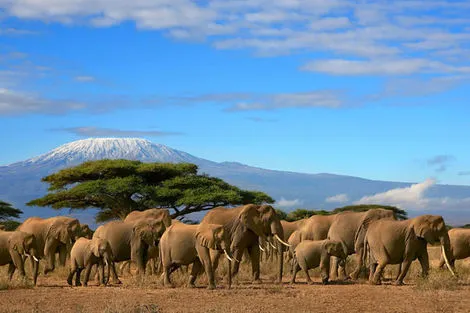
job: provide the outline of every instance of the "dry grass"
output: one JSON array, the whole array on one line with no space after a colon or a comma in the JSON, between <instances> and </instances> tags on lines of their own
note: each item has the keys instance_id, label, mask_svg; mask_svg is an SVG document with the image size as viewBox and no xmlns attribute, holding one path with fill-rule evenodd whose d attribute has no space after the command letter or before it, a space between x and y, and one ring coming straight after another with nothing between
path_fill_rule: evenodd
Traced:
<instances>
[{"instance_id":1,"label":"dry grass","mask_svg":"<svg viewBox=\"0 0 470 313\"><path fill-rule=\"evenodd\" d=\"M182 269L173 273L172 280L176 288L172 289L163 287L160 275L150 275L139 277L125 273L121 276L123 284L106 287L96 287L94 281L90 281L89 287L68 287L66 280L68 268L58 268L52 273L46 276L41 274L38 280L38 287L33 288L32 283L19 281L16 277L11 283L6 280L7 268L0 269L0 302L5 305L0 306L0 312L81 312L133 313L176 312L270 312L274 311L299 312L321 311L326 312L468 312L470 285L470 264L466 261L458 261L456 265L459 278L454 280L447 270L436 269L440 251L433 247L429 249L432 269L427 279L420 278L420 267L418 262L414 262L405 280L406 286L400 287L390 286L397 273L397 266L389 266L384 270L385 277L383 286L370 286L365 279L355 282L335 282L326 286L321 285L319 269L311 270L311 277L315 282L314 286L306 285L302 271L298 275L298 284L290 286L290 264L284 263L284 284L273 283L277 277L278 264L276 260L261 263L263 285L251 284L251 263L242 262L238 276L234 279L232 289L228 290L225 278L227 270L226 263L222 261L217 271L217 288L214 292L206 290L207 279L204 274L198 278L195 289L185 287L190 273ZM349 260L347 264L347 272L351 271L355 261ZM135 272L134 265L131 272Z\"/></svg>"}]
</instances>

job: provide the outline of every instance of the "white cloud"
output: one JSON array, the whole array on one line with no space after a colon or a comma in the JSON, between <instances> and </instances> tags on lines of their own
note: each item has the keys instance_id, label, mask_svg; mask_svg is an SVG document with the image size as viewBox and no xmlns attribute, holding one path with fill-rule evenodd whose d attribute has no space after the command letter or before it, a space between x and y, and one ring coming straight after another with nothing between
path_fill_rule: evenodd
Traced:
<instances>
[{"instance_id":1,"label":"white cloud","mask_svg":"<svg viewBox=\"0 0 470 313\"><path fill-rule=\"evenodd\" d=\"M425 210L430 211L439 210L443 212L446 210L455 210L468 209L470 206L470 198L456 199L457 198L444 197L438 198L426 197L426 192L436 184L435 179L428 179L421 183L414 184L408 187L402 188L392 189L385 192L369 196L366 196L355 202L355 204L379 204L396 206L408 210L422 211Z\"/></svg>"},{"instance_id":2,"label":"white cloud","mask_svg":"<svg viewBox=\"0 0 470 313\"><path fill-rule=\"evenodd\" d=\"M332 196L325 199L326 202L331 203L345 203L349 201L349 198L347 194L337 194L339 195Z\"/></svg>"},{"instance_id":3,"label":"white cloud","mask_svg":"<svg viewBox=\"0 0 470 313\"><path fill-rule=\"evenodd\" d=\"M276 205L280 207L294 207L302 204L304 202L299 199L288 200L283 197L281 197L281 199L277 201L276 200Z\"/></svg>"}]
</instances>

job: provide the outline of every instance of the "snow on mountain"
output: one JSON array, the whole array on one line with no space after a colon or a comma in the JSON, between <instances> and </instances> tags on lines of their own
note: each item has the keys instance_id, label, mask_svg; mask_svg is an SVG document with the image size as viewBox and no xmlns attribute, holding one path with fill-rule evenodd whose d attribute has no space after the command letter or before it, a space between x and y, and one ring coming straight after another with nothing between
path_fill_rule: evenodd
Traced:
<instances>
[{"instance_id":1,"label":"snow on mountain","mask_svg":"<svg viewBox=\"0 0 470 313\"><path fill-rule=\"evenodd\" d=\"M198 163L203 160L181 151L176 150L161 144L156 144L144 139L136 138L92 138L88 139L80 140L65 144L45 154L30 159L19 163L23 166L57 163L72 165L78 164L86 161L104 159L124 159L139 160L145 162L168 162L172 163L187 162Z\"/></svg>"}]
</instances>

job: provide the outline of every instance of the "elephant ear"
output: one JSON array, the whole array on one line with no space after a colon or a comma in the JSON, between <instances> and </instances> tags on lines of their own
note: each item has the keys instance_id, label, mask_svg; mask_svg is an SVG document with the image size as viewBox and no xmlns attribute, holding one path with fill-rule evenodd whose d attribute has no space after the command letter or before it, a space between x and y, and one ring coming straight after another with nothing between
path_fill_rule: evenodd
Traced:
<instances>
[{"instance_id":1,"label":"elephant ear","mask_svg":"<svg viewBox=\"0 0 470 313\"><path fill-rule=\"evenodd\" d=\"M218 248L217 244L220 239L219 240L220 235L220 232L224 230L223 229L220 225L210 224L202 224L197 228L196 235L196 239L198 243L200 245L210 249L217 250L218 250Z\"/></svg>"},{"instance_id":2,"label":"elephant ear","mask_svg":"<svg viewBox=\"0 0 470 313\"><path fill-rule=\"evenodd\" d=\"M8 243L10 248L20 254L25 254L24 241L22 237L23 236L17 236L19 235L14 234L8 239Z\"/></svg>"},{"instance_id":3,"label":"elephant ear","mask_svg":"<svg viewBox=\"0 0 470 313\"><path fill-rule=\"evenodd\" d=\"M432 234L436 232L440 226L445 228L444 222L441 216L423 215L416 219L416 220L413 224L413 228L415 233L417 237L423 238L430 243L432 243L436 240Z\"/></svg>"},{"instance_id":4,"label":"elephant ear","mask_svg":"<svg viewBox=\"0 0 470 313\"><path fill-rule=\"evenodd\" d=\"M267 237L266 236L263 231L263 227L262 220L260 216L260 212L258 211L258 207L257 205L249 204L250 205L245 205L239 216L240 222L250 229L252 231L258 236L263 238Z\"/></svg>"},{"instance_id":5,"label":"elephant ear","mask_svg":"<svg viewBox=\"0 0 470 313\"><path fill-rule=\"evenodd\" d=\"M100 247L100 240L92 240L90 244L91 251L94 256L99 258L100 256L99 245ZM97 239L99 238L94 238Z\"/></svg>"},{"instance_id":6,"label":"elephant ear","mask_svg":"<svg viewBox=\"0 0 470 313\"><path fill-rule=\"evenodd\" d=\"M61 243L68 244L71 240L68 229L68 225L66 223L60 222L56 222L51 225L51 226L49 230L50 235L55 239L61 242Z\"/></svg>"}]
</instances>

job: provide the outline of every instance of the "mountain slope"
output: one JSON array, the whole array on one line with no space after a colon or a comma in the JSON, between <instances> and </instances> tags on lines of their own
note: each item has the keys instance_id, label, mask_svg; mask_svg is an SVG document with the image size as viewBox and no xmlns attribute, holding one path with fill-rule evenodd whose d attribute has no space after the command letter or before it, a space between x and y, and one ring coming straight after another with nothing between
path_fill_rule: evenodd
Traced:
<instances>
[{"instance_id":1,"label":"mountain slope","mask_svg":"<svg viewBox=\"0 0 470 313\"><path fill-rule=\"evenodd\" d=\"M25 217L34 215L45 216L57 214L57 211L43 208L31 208L23 206L27 201L45 195L48 186L40 181L42 177L64 168L76 165L88 160L125 158L147 162L188 162L197 164L202 172L219 177L230 183L245 189L252 189L264 191L277 200L283 200L277 204L284 205L287 210L297 207L319 208L328 209L349 204L360 199L365 196L385 192L391 189L409 187L410 183L375 181L356 177L327 174L308 174L269 170L250 166L235 162L225 162L219 163L196 157L188 153L142 139L134 138L97 138L76 141L61 146L45 154L20 162L0 167L0 199L9 201L25 211ZM470 198L470 187L464 186L435 185L427 191L427 197L433 197L459 199ZM461 224L463 220L470 223L470 212L463 212L454 208L445 209L434 211L445 216L450 221ZM326 198L340 194L346 194L348 201L340 202L327 202ZM88 211L78 213L81 219L91 222L93 213ZM421 212L411 212L415 215Z\"/></svg>"}]
</instances>

